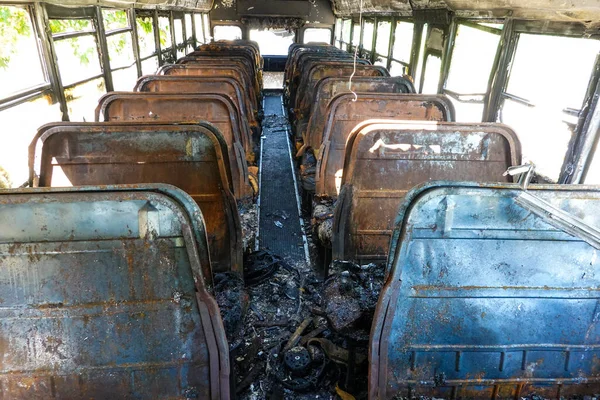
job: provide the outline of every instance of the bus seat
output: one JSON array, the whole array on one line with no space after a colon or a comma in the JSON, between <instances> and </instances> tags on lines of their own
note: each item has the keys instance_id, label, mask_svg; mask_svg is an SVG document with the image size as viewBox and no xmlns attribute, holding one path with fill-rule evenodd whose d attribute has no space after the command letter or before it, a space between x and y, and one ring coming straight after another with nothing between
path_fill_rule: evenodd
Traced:
<instances>
[{"instance_id":1,"label":"bus seat","mask_svg":"<svg viewBox=\"0 0 600 400\"><path fill-rule=\"evenodd\" d=\"M256 53L255 50L248 46L230 45L222 43L213 42L208 44L202 45L195 50L187 55L192 56L197 56L201 55L219 57L217 58L239 57L243 57L247 59L253 69L253 74L259 84L258 91L262 90L262 76L263 60L261 55Z\"/></svg>"},{"instance_id":2,"label":"bus seat","mask_svg":"<svg viewBox=\"0 0 600 400\"><path fill-rule=\"evenodd\" d=\"M352 73L356 77L362 76L375 77L389 77L389 73L384 67L368 65L357 65L354 67L353 63L337 63L324 62L316 64L312 64L306 74L302 75L301 86L302 90L299 91L294 112L294 122L301 118L306 119L308 118L318 83L321 79L329 77L345 77L349 80ZM348 81L345 86L348 87Z\"/></svg>"},{"instance_id":3,"label":"bus seat","mask_svg":"<svg viewBox=\"0 0 600 400\"><path fill-rule=\"evenodd\" d=\"M241 118L249 123L254 136L254 146L257 142L257 137L260 138L260 125L252 108L249 97L247 96L237 80L229 77L181 76L151 75L147 75L138 79L134 91L139 92L185 93L192 93L196 94L209 93L221 94L232 98L240 111Z\"/></svg>"},{"instance_id":4,"label":"bus seat","mask_svg":"<svg viewBox=\"0 0 600 400\"><path fill-rule=\"evenodd\" d=\"M236 116L235 107L230 98L216 94L179 94L122 92L111 92L102 97L96 110L97 121L110 122L129 121L162 122L190 122L207 121L216 126L226 141L233 178L234 194L239 201L252 195L252 191L248 179L248 169L246 161L248 157L245 135L240 128L239 120Z\"/></svg>"},{"instance_id":5,"label":"bus seat","mask_svg":"<svg viewBox=\"0 0 600 400\"><path fill-rule=\"evenodd\" d=\"M341 58L323 57L317 57L308 53L302 67L298 69L298 74L292 78L292 83L290 86L290 92L289 109L291 112L290 117L295 118L296 109L300 107L305 91L313 89L308 87L312 74L316 73L320 74L318 78L312 78L315 84L318 79L329 76L350 76L353 70L354 59L345 57ZM360 66L364 67L371 66L369 62L360 58L356 63L357 67ZM389 76L389 74L384 72L372 72L372 76ZM313 68L320 66L318 72L313 72ZM336 72L339 68L344 68L344 71ZM385 70L385 68L377 67L377 69ZM346 73L349 68L351 73ZM330 71L323 71L328 69Z\"/></svg>"},{"instance_id":6,"label":"bus seat","mask_svg":"<svg viewBox=\"0 0 600 400\"><path fill-rule=\"evenodd\" d=\"M440 398L573 398L600 392L600 321L598 311L600 279L598 250L585 232L590 227L600 227L600 190L596 187L577 185L530 185L526 192L517 184L444 182L431 182L416 188L407 194L398 212L391 244L388 275L375 312L369 351L369 398L431 397ZM580 227L573 230L573 220Z\"/></svg>"},{"instance_id":7,"label":"bus seat","mask_svg":"<svg viewBox=\"0 0 600 400\"><path fill-rule=\"evenodd\" d=\"M164 65L158 70L157 75L180 76L224 76L231 77L237 80L243 88L252 88L253 84L243 71L237 68L225 65L176 64L171 64L169 65ZM249 95L254 112L258 114L260 107L259 98L254 90L248 90L247 93Z\"/></svg>"},{"instance_id":8,"label":"bus seat","mask_svg":"<svg viewBox=\"0 0 600 400\"><path fill-rule=\"evenodd\" d=\"M230 56L224 57L222 55L216 54L215 56L203 55L202 56L198 55L194 56L188 55L177 60L176 64L189 65L220 65L239 68L243 72L254 87L256 95L260 98L261 92L259 78L255 71L253 66L249 64L248 60L238 57L234 57Z\"/></svg>"},{"instance_id":9,"label":"bus seat","mask_svg":"<svg viewBox=\"0 0 600 400\"><path fill-rule=\"evenodd\" d=\"M304 54L318 55L320 54L332 56L336 56L338 58L354 58L350 53L344 52L332 45L312 44L294 44L290 46L288 57L286 64L284 77L285 79L284 83L291 84L293 76L297 76L297 70L301 69L302 62L301 60Z\"/></svg>"},{"instance_id":10,"label":"bus seat","mask_svg":"<svg viewBox=\"0 0 600 400\"><path fill-rule=\"evenodd\" d=\"M284 88L285 88L290 78L297 63L297 58L301 53L310 51L314 53L326 51L330 51L333 49L338 49L333 51L341 50L334 46L326 44L320 43L310 43L308 44L294 43L289 46L288 50L288 54L284 71Z\"/></svg>"},{"instance_id":11,"label":"bus seat","mask_svg":"<svg viewBox=\"0 0 600 400\"><path fill-rule=\"evenodd\" d=\"M398 122L386 120L372 120L358 125L350 134L347 141L343 165L342 188L337 202L333 220L333 258L362 264L384 261L387 255L395 214L406 192L416 185L433 180L455 180L481 182L512 182L510 177L503 177L503 173L511 166L521 164L521 146L516 134L507 126L498 124Z\"/></svg>"},{"instance_id":12,"label":"bus seat","mask_svg":"<svg viewBox=\"0 0 600 400\"><path fill-rule=\"evenodd\" d=\"M203 267L198 254L205 250L193 231L204 224L199 209L186 193L167 185L152 186L138 185L104 188L97 187L5 190L0 192L0 297L3 303L0 318L0 340L2 344L1 383L4 393L11 398L132 398L141 399L197 397L217 400L230 398L228 345L218 307L204 282Z\"/></svg>"},{"instance_id":13,"label":"bus seat","mask_svg":"<svg viewBox=\"0 0 600 400\"><path fill-rule=\"evenodd\" d=\"M224 55L238 55L242 54L245 56L251 57L258 70L263 70L263 60L257 43L253 41L241 40L229 41L221 40L218 41L200 45L191 53L202 52L218 52Z\"/></svg>"},{"instance_id":14,"label":"bus seat","mask_svg":"<svg viewBox=\"0 0 600 400\"><path fill-rule=\"evenodd\" d=\"M231 172L229 167L226 143L216 128L206 123L184 125L144 123L128 123L56 123L44 126L32 143L32 159L29 164L35 169L35 157L39 160L37 171L33 170L31 176L39 176L37 184L41 187L154 183L166 183L181 188L196 201L203 214L210 251L212 272L234 271L241 274L243 269L241 227L235 199L232 192ZM213 277L206 270L205 276Z\"/></svg>"},{"instance_id":15,"label":"bus seat","mask_svg":"<svg viewBox=\"0 0 600 400\"><path fill-rule=\"evenodd\" d=\"M442 95L395 94L385 93L357 93L358 98L355 102L353 93L345 93L334 97L329 104L327 115L327 121L321 135L317 134L308 138L308 146L314 149L318 149L316 156L315 193L319 196L337 197L340 188L346 142L350 133L357 124L372 118L404 120L453 121L454 117L454 109L450 100Z\"/></svg>"},{"instance_id":16,"label":"bus seat","mask_svg":"<svg viewBox=\"0 0 600 400\"><path fill-rule=\"evenodd\" d=\"M349 92L348 83L349 77L328 77L319 80L315 86L314 93L310 102L310 111L307 117L298 121L296 131L298 136L306 143L307 131L322 131L326 118L325 112L331 99L339 94ZM352 90L356 92L399 93L415 93L414 88L411 82L404 78L400 77L381 77L355 76L352 80Z\"/></svg>"}]
</instances>

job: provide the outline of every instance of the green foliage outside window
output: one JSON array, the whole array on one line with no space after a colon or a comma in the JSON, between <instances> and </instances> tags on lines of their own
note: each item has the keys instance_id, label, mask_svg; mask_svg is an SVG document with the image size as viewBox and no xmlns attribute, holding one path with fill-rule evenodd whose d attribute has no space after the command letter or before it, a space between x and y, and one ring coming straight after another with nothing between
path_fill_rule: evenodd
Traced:
<instances>
[{"instance_id":1,"label":"green foliage outside window","mask_svg":"<svg viewBox=\"0 0 600 400\"><path fill-rule=\"evenodd\" d=\"M32 34L31 26L28 15L27 10L22 8L4 6L0 6L0 69L7 69L12 55L16 53L18 48L17 44L20 36L30 37Z\"/></svg>"}]
</instances>

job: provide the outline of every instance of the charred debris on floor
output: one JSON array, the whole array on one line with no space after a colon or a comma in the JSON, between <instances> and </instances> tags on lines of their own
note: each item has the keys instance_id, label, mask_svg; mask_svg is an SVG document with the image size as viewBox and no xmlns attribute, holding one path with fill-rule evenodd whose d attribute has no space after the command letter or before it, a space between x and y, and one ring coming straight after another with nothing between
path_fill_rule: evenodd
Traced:
<instances>
[{"instance_id":1,"label":"charred debris on floor","mask_svg":"<svg viewBox=\"0 0 600 400\"><path fill-rule=\"evenodd\" d=\"M367 385L367 349L369 329L377 298L383 282L383 266L372 264L361 266L345 262L333 262L329 277L324 281L313 267L303 262L294 263L266 250L246 254L244 265L244 280L228 273L215 277L215 288L229 340L235 389L239 399L281 398L294 399L332 398L337 392L343 398L365 398Z\"/></svg>"}]
</instances>

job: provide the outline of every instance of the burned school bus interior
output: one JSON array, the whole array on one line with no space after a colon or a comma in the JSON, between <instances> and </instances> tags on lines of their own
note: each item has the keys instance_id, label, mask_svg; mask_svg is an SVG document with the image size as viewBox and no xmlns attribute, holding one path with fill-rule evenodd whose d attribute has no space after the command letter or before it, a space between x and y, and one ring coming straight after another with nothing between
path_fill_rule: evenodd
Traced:
<instances>
[{"instance_id":1,"label":"burned school bus interior","mask_svg":"<svg viewBox=\"0 0 600 400\"><path fill-rule=\"evenodd\" d=\"M0 399L343 399L591 399L600 397L600 156L600 1L594 0L130 0L0 0Z\"/></svg>"}]
</instances>

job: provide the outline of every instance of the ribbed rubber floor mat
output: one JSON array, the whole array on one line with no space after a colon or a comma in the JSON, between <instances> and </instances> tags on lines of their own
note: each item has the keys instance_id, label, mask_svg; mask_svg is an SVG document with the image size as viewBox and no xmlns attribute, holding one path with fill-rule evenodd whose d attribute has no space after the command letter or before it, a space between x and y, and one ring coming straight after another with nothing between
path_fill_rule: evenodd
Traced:
<instances>
[{"instance_id":1,"label":"ribbed rubber floor mat","mask_svg":"<svg viewBox=\"0 0 600 400\"><path fill-rule=\"evenodd\" d=\"M260 248L266 248L283 257L296 262L305 261L305 251L302 230L298 213L298 201L290 155L287 133L288 122L283 113L281 95L266 95L264 109L265 115L262 126L264 139L262 145L260 205L259 242Z\"/></svg>"}]
</instances>

